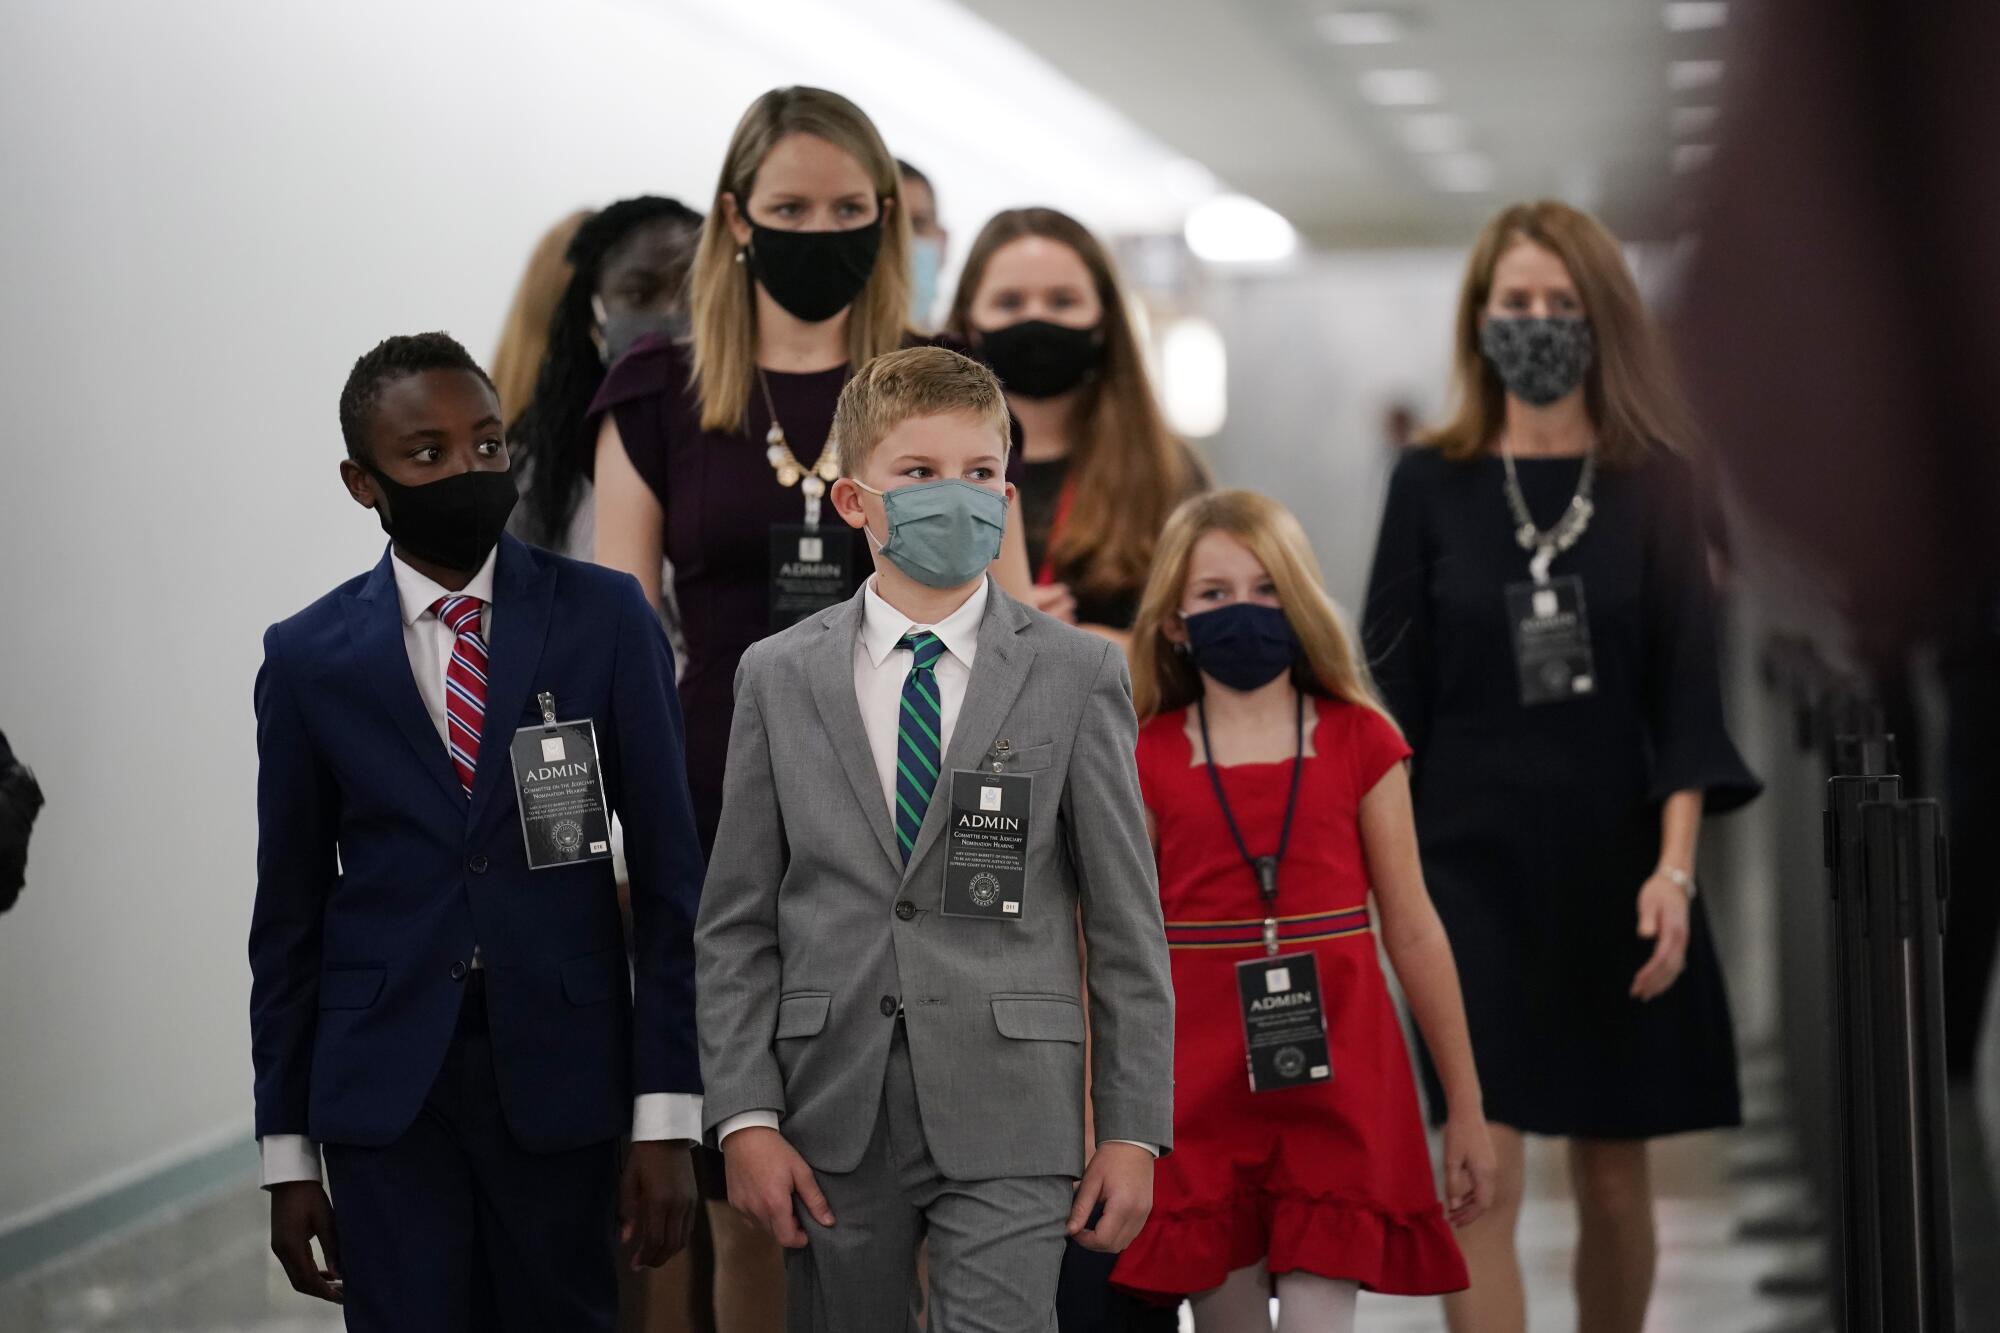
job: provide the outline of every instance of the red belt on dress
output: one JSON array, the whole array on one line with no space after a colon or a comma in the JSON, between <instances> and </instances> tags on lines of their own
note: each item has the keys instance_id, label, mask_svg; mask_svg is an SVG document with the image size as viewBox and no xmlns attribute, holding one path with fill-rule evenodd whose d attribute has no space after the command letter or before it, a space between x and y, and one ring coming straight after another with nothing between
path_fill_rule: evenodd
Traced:
<instances>
[{"instance_id":1,"label":"red belt on dress","mask_svg":"<svg viewBox=\"0 0 2000 1333\"><path fill-rule=\"evenodd\" d=\"M1257 919L1208 922L1170 921L1166 923L1166 937L1170 948L1181 949L1236 948L1261 945L1264 940L1262 917ZM1373 927L1368 909L1362 907L1332 912L1278 918L1277 937L1280 945L1309 943L1367 933Z\"/></svg>"}]
</instances>

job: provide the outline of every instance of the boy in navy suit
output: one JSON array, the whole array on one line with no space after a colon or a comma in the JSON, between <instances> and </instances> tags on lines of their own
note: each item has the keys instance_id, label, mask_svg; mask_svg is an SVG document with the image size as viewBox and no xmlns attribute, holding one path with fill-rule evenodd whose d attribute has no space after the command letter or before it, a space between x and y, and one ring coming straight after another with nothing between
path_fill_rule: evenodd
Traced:
<instances>
[{"instance_id":1,"label":"boy in navy suit","mask_svg":"<svg viewBox=\"0 0 2000 1333\"><path fill-rule=\"evenodd\" d=\"M452 338L436 333L389 339L357 361L340 400L345 488L391 536L380 563L269 630L255 692L260 764L258 882L249 942L256 1123L272 1205L272 1246L299 1292L343 1303L349 1330L469 1331L480 1308L505 1329L611 1330L615 1316L615 1243L621 1231L636 1264L657 1266L686 1243L695 1195L687 1146L701 1131L691 934L703 870L686 786L671 657L660 624L631 578L525 546L502 533L516 495L496 397L489 378ZM624 823L634 922L630 970L603 822L615 810ZM634 1139L620 1172L617 1141Z\"/></svg>"}]
</instances>

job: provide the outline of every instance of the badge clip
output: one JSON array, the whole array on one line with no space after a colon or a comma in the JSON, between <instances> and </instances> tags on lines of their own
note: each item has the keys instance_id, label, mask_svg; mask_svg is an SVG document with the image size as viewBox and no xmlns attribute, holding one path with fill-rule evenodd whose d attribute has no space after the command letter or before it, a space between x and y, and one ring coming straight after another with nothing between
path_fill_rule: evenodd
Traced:
<instances>
[{"instance_id":1,"label":"badge clip","mask_svg":"<svg viewBox=\"0 0 2000 1333\"><path fill-rule=\"evenodd\" d=\"M554 705L554 697L552 692L544 691L537 694L537 699L542 715L543 725L551 727L557 725L557 718Z\"/></svg>"},{"instance_id":2,"label":"badge clip","mask_svg":"<svg viewBox=\"0 0 2000 1333\"><path fill-rule=\"evenodd\" d=\"M1266 917L1263 922L1263 941L1267 956L1275 956L1279 953L1278 930L1278 923L1274 917Z\"/></svg>"},{"instance_id":3,"label":"badge clip","mask_svg":"<svg viewBox=\"0 0 2000 1333\"><path fill-rule=\"evenodd\" d=\"M1010 739L1000 739L994 745L989 753L992 771L999 774L1004 771L1004 764L1012 757Z\"/></svg>"}]
</instances>

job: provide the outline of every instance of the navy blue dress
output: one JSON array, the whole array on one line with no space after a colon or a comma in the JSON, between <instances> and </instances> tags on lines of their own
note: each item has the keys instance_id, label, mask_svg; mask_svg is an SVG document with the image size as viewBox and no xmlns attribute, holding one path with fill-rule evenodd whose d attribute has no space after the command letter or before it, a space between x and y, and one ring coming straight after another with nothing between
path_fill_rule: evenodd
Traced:
<instances>
[{"instance_id":1,"label":"navy blue dress","mask_svg":"<svg viewBox=\"0 0 2000 1333\"><path fill-rule=\"evenodd\" d=\"M1597 682L1593 695L1528 708L1522 702L1502 587L1528 578L1527 555L1515 542L1498 458L1459 463L1426 448L1403 457L1393 475L1363 618L1363 638L1381 690L1412 745L1415 815L1426 878L1457 960L1488 1118L1527 1133L1604 1138L1640 1138L1738 1124L1740 1111L1733 1035L1722 980L1701 900L1694 902L1685 972L1664 995L1644 1003L1627 994L1653 943L1636 937L1636 893L1658 861L1661 804L1673 791L1702 788L1709 813L1736 809L1760 790L1724 729L1711 590L1690 469L1662 450L1634 467L1598 471L1595 517L1580 542L1553 562L1552 575L1582 578ZM1552 525L1575 490L1581 459L1520 460L1521 487L1538 525ZM1433 1114L1444 1108L1436 1077L1425 1061Z\"/></svg>"}]
</instances>

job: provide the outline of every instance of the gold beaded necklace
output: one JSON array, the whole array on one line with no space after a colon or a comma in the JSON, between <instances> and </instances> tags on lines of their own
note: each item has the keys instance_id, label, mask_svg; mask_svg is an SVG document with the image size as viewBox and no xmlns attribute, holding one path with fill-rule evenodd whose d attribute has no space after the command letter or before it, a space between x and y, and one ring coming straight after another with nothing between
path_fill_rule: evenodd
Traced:
<instances>
[{"instance_id":1,"label":"gold beaded necklace","mask_svg":"<svg viewBox=\"0 0 2000 1333\"><path fill-rule=\"evenodd\" d=\"M766 457L781 487L800 486L805 500L805 516L807 527L816 529L822 500L829 485L839 477L839 465L830 437L812 468L807 468L791 450L777 412L764 369L759 365L757 373L771 423L766 436Z\"/></svg>"}]
</instances>

